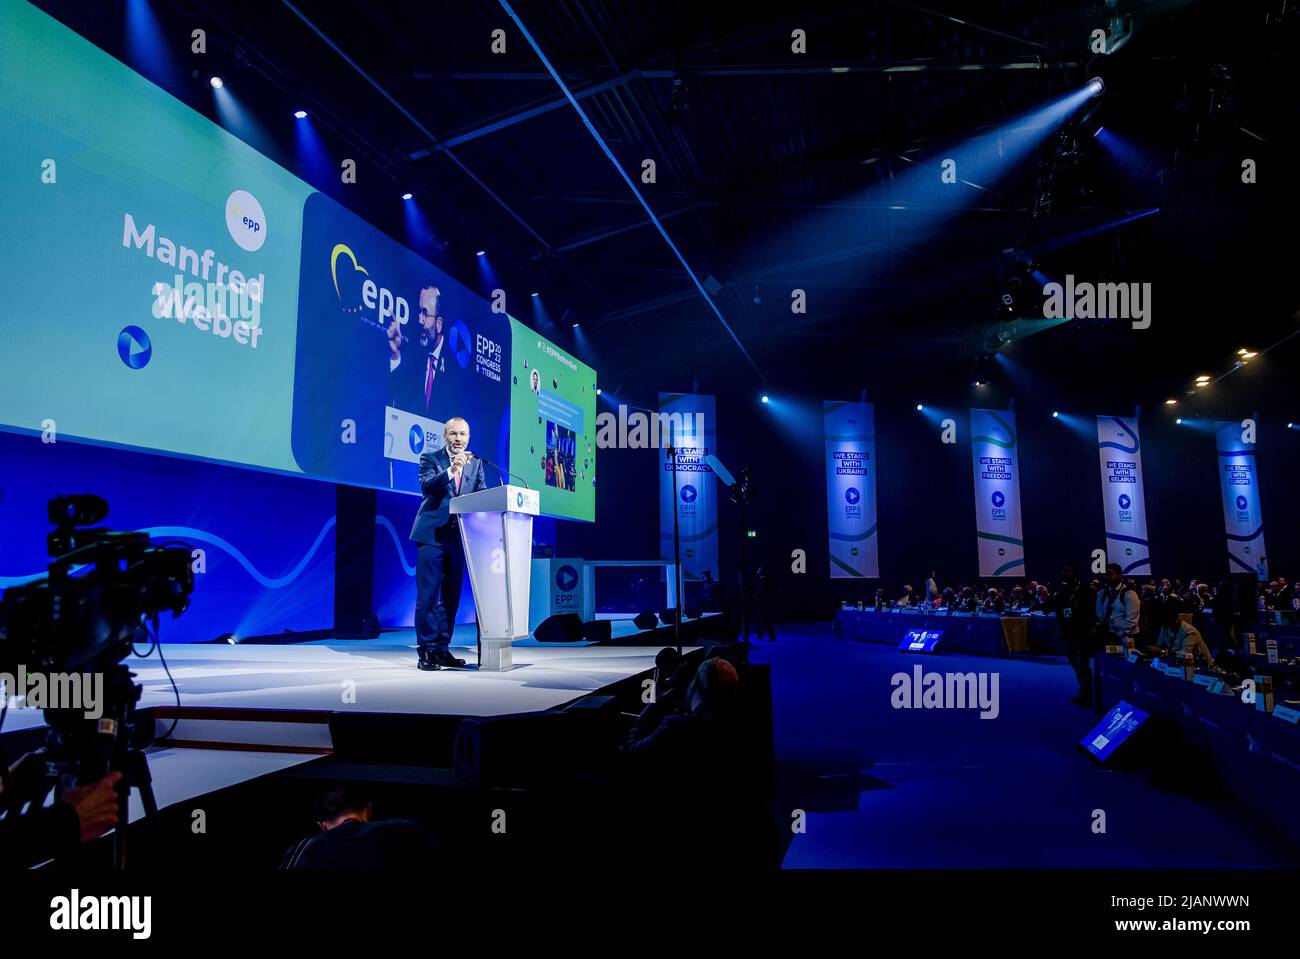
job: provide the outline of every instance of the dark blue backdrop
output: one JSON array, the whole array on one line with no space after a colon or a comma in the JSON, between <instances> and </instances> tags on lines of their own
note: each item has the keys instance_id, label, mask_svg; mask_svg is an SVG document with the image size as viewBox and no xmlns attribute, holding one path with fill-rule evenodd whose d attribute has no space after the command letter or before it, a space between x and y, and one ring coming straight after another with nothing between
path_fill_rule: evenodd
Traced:
<instances>
[{"instance_id":1,"label":"dark blue backdrop","mask_svg":"<svg viewBox=\"0 0 1300 959\"><path fill-rule=\"evenodd\" d=\"M0 588L31 577L46 570L47 501L58 494L95 493L108 499L110 511L102 526L153 531L155 541L181 539L205 551L206 571L197 576L190 608L173 622L164 614L161 627L165 642L207 641L230 631L242 636L330 628L333 619L335 487L328 483L188 460L68 442L42 443L39 437L0 433Z\"/></svg>"}]
</instances>

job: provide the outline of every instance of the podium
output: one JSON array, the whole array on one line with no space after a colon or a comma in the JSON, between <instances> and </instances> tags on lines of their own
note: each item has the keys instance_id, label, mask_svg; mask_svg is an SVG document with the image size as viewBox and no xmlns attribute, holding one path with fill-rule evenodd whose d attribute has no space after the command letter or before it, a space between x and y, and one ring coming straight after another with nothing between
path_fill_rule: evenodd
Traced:
<instances>
[{"instance_id":1,"label":"podium","mask_svg":"<svg viewBox=\"0 0 1300 959\"><path fill-rule=\"evenodd\" d=\"M471 583L480 634L479 669L504 672L512 667L512 642L529 634L529 603L532 538L532 517L539 514L540 496L538 491L511 485L503 485L451 498L449 511L457 516Z\"/></svg>"}]
</instances>

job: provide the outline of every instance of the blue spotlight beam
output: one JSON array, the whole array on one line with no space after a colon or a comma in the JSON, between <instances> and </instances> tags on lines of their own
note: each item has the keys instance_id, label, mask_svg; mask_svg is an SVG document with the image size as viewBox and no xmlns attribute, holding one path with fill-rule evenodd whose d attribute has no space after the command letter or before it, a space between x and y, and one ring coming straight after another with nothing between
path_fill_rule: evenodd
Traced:
<instances>
[{"instance_id":1,"label":"blue spotlight beam","mask_svg":"<svg viewBox=\"0 0 1300 959\"><path fill-rule=\"evenodd\" d=\"M901 168L841 201L767 237L747 252L741 268L750 275L762 274L773 262L784 272L790 271L788 251L797 250L824 263L854 260L869 248L854 243L873 222L863 219L860 209L886 209L891 211L878 241L887 250L914 248L941 235L955 217L999 194L998 183L1022 163L1090 97L1086 86L1070 91L963 140L927 148L926 155L896 155ZM886 273L889 257L869 257L851 275L859 282L871 281ZM954 161L957 185L946 183L941 179L945 161Z\"/></svg>"},{"instance_id":2,"label":"blue spotlight beam","mask_svg":"<svg viewBox=\"0 0 1300 959\"><path fill-rule=\"evenodd\" d=\"M700 294L746 359L765 383L766 378L720 310L633 181L622 167L579 103L507 0L498 0L507 15L514 22L582 121L599 147L645 211L651 222L680 263Z\"/></svg>"},{"instance_id":3,"label":"blue spotlight beam","mask_svg":"<svg viewBox=\"0 0 1300 959\"><path fill-rule=\"evenodd\" d=\"M353 60L329 37L289 0L282 0L285 6L365 80L434 144L440 144L439 139L382 86ZM537 232L497 194L493 191L450 150L444 147L443 152L457 167L516 221L549 253L550 247L546 240Z\"/></svg>"}]
</instances>

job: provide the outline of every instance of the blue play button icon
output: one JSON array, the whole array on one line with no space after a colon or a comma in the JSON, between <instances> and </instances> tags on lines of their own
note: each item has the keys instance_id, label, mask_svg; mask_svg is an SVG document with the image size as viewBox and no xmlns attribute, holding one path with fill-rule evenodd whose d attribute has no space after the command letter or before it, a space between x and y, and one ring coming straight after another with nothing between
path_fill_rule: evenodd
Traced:
<instances>
[{"instance_id":1,"label":"blue play button icon","mask_svg":"<svg viewBox=\"0 0 1300 959\"><path fill-rule=\"evenodd\" d=\"M147 333L140 327L132 325L124 328L120 331L117 344L118 353L121 360L128 368L135 370L141 369L149 363L152 353L151 341Z\"/></svg>"}]
</instances>

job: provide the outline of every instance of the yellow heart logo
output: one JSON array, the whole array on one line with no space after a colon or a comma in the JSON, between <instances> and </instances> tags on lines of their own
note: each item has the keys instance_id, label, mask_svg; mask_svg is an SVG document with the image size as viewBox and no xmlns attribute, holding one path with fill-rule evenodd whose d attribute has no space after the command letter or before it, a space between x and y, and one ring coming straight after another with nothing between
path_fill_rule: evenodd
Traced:
<instances>
[{"instance_id":1,"label":"yellow heart logo","mask_svg":"<svg viewBox=\"0 0 1300 959\"><path fill-rule=\"evenodd\" d=\"M340 256L344 255L351 260L355 271L359 271L368 276L368 271L358 263L355 255L347 245L339 243L334 246L331 256L331 273L336 292L341 304L341 294L338 283L337 274L337 262ZM353 312L361 308L358 306Z\"/></svg>"}]
</instances>

